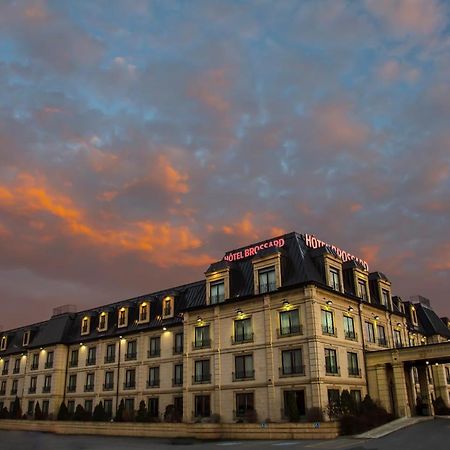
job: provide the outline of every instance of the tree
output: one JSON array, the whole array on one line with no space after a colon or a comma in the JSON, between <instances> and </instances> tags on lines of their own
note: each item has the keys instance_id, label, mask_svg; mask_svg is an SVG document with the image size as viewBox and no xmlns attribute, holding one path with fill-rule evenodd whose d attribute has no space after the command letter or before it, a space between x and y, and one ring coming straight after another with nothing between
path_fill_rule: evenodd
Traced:
<instances>
[{"instance_id":1,"label":"tree","mask_svg":"<svg viewBox=\"0 0 450 450\"><path fill-rule=\"evenodd\" d=\"M345 415L353 415L357 414L358 407L357 404L353 398L348 390L344 389L341 394L340 401L342 414Z\"/></svg>"},{"instance_id":2,"label":"tree","mask_svg":"<svg viewBox=\"0 0 450 450\"><path fill-rule=\"evenodd\" d=\"M146 405L144 400L141 400L140 405L139 403L139 408L137 412L136 419L137 422L147 422L149 418L148 419L148 415Z\"/></svg>"},{"instance_id":3,"label":"tree","mask_svg":"<svg viewBox=\"0 0 450 450\"><path fill-rule=\"evenodd\" d=\"M115 422L123 422L124 420L124 413L125 409L124 400L122 399L117 410L116 415L114 419Z\"/></svg>"},{"instance_id":4,"label":"tree","mask_svg":"<svg viewBox=\"0 0 450 450\"><path fill-rule=\"evenodd\" d=\"M22 417L22 411L20 401L18 397L16 396L10 412L10 418L13 419L21 419Z\"/></svg>"},{"instance_id":5,"label":"tree","mask_svg":"<svg viewBox=\"0 0 450 450\"><path fill-rule=\"evenodd\" d=\"M87 420L88 413L86 413L86 412L82 405L78 404L76 407L75 412L73 418L73 420L78 421L83 421Z\"/></svg>"},{"instance_id":6,"label":"tree","mask_svg":"<svg viewBox=\"0 0 450 450\"><path fill-rule=\"evenodd\" d=\"M100 401L100 403L96 405L92 416L92 420L95 421L99 422L102 421L106 421L107 418L106 414L102 401Z\"/></svg>"},{"instance_id":7,"label":"tree","mask_svg":"<svg viewBox=\"0 0 450 450\"><path fill-rule=\"evenodd\" d=\"M37 420L43 420L43 414L38 401L36 404L34 412L34 419Z\"/></svg>"},{"instance_id":8,"label":"tree","mask_svg":"<svg viewBox=\"0 0 450 450\"><path fill-rule=\"evenodd\" d=\"M62 421L64 421L69 420L69 412L67 407L64 401L63 401L60 406L57 417L57 420Z\"/></svg>"}]
</instances>

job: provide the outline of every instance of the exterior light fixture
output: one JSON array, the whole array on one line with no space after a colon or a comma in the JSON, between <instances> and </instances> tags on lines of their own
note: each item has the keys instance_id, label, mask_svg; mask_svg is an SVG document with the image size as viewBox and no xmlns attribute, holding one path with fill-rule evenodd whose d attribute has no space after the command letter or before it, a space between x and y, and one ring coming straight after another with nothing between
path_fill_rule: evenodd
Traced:
<instances>
[{"instance_id":1,"label":"exterior light fixture","mask_svg":"<svg viewBox=\"0 0 450 450\"><path fill-rule=\"evenodd\" d=\"M236 313L237 315L241 315L242 313L242 311L239 307L237 310L236 308Z\"/></svg>"},{"instance_id":2,"label":"exterior light fixture","mask_svg":"<svg viewBox=\"0 0 450 450\"><path fill-rule=\"evenodd\" d=\"M81 341L79 345L81 346L79 347L83 346L83 344Z\"/></svg>"},{"instance_id":3,"label":"exterior light fixture","mask_svg":"<svg viewBox=\"0 0 450 450\"><path fill-rule=\"evenodd\" d=\"M429 361L426 361L426 365L429 365Z\"/></svg>"},{"instance_id":4,"label":"exterior light fixture","mask_svg":"<svg viewBox=\"0 0 450 450\"><path fill-rule=\"evenodd\" d=\"M354 310L355 309L351 306L349 306L348 309L349 312L353 312Z\"/></svg>"},{"instance_id":5,"label":"exterior light fixture","mask_svg":"<svg viewBox=\"0 0 450 450\"><path fill-rule=\"evenodd\" d=\"M397 324L397 327L401 327L402 325L399 321Z\"/></svg>"},{"instance_id":6,"label":"exterior light fixture","mask_svg":"<svg viewBox=\"0 0 450 450\"><path fill-rule=\"evenodd\" d=\"M198 323L202 322L202 318L199 316L198 315L196 322L197 320L197 324Z\"/></svg>"},{"instance_id":7,"label":"exterior light fixture","mask_svg":"<svg viewBox=\"0 0 450 450\"><path fill-rule=\"evenodd\" d=\"M284 307L285 307L289 306L289 302L286 298L282 303Z\"/></svg>"},{"instance_id":8,"label":"exterior light fixture","mask_svg":"<svg viewBox=\"0 0 450 450\"><path fill-rule=\"evenodd\" d=\"M328 306L332 305L333 301L332 303L332 300L327 300L326 303Z\"/></svg>"},{"instance_id":9,"label":"exterior light fixture","mask_svg":"<svg viewBox=\"0 0 450 450\"><path fill-rule=\"evenodd\" d=\"M436 366L438 366L440 364L436 362L435 365Z\"/></svg>"},{"instance_id":10,"label":"exterior light fixture","mask_svg":"<svg viewBox=\"0 0 450 450\"><path fill-rule=\"evenodd\" d=\"M375 315L374 318L374 320L379 320L380 317L377 315Z\"/></svg>"},{"instance_id":11,"label":"exterior light fixture","mask_svg":"<svg viewBox=\"0 0 450 450\"><path fill-rule=\"evenodd\" d=\"M42 347L40 347L40 351L43 351L45 349Z\"/></svg>"},{"instance_id":12,"label":"exterior light fixture","mask_svg":"<svg viewBox=\"0 0 450 450\"><path fill-rule=\"evenodd\" d=\"M163 331L166 331L168 329L165 327L163 327Z\"/></svg>"},{"instance_id":13,"label":"exterior light fixture","mask_svg":"<svg viewBox=\"0 0 450 450\"><path fill-rule=\"evenodd\" d=\"M123 336L119 336L119 339L123 339Z\"/></svg>"}]
</instances>

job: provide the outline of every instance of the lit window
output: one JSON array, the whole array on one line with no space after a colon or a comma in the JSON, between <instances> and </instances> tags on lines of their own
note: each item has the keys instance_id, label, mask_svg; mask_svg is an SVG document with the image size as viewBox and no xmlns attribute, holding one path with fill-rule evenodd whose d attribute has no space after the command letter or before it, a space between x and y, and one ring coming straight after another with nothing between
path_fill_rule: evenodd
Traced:
<instances>
[{"instance_id":1,"label":"lit window","mask_svg":"<svg viewBox=\"0 0 450 450\"><path fill-rule=\"evenodd\" d=\"M215 282L210 284L210 302L211 304L215 304L220 303L224 301L225 294L224 293L224 282L222 279L221 281Z\"/></svg>"},{"instance_id":2,"label":"lit window","mask_svg":"<svg viewBox=\"0 0 450 450\"><path fill-rule=\"evenodd\" d=\"M354 325L354 321L352 317L348 316L344 316L344 333L345 339L351 340L355 340L356 339L356 335Z\"/></svg>"},{"instance_id":3,"label":"lit window","mask_svg":"<svg viewBox=\"0 0 450 450\"><path fill-rule=\"evenodd\" d=\"M139 321L142 322L148 322L149 320L149 307L148 303L144 302L145 303L141 303L139 309Z\"/></svg>"},{"instance_id":4,"label":"lit window","mask_svg":"<svg viewBox=\"0 0 450 450\"><path fill-rule=\"evenodd\" d=\"M26 331L25 333L24 331L23 338L23 346L25 346L29 345L30 339L30 331Z\"/></svg>"},{"instance_id":5,"label":"lit window","mask_svg":"<svg viewBox=\"0 0 450 450\"><path fill-rule=\"evenodd\" d=\"M330 267L329 271L329 275L330 279L329 282L331 287L335 290L340 291L340 272L337 268L333 267Z\"/></svg>"},{"instance_id":6,"label":"lit window","mask_svg":"<svg viewBox=\"0 0 450 450\"><path fill-rule=\"evenodd\" d=\"M332 311L322 310L322 330L323 334L331 335L335 335L336 331L334 325L334 320Z\"/></svg>"},{"instance_id":7,"label":"lit window","mask_svg":"<svg viewBox=\"0 0 450 450\"><path fill-rule=\"evenodd\" d=\"M394 335L394 343L396 348L400 348L404 345L402 345L401 334L399 330L394 330L393 337Z\"/></svg>"},{"instance_id":8,"label":"lit window","mask_svg":"<svg viewBox=\"0 0 450 450\"><path fill-rule=\"evenodd\" d=\"M325 365L326 373L329 374L337 374L339 373L339 369L337 361L337 354L336 350L332 349L327 349L326 347L325 352Z\"/></svg>"},{"instance_id":9,"label":"lit window","mask_svg":"<svg viewBox=\"0 0 450 450\"><path fill-rule=\"evenodd\" d=\"M367 337L367 341L371 343L375 343L375 338L374 325L370 322L366 322L366 329Z\"/></svg>"},{"instance_id":10,"label":"lit window","mask_svg":"<svg viewBox=\"0 0 450 450\"><path fill-rule=\"evenodd\" d=\"M276 290L275 267L271 267L266 269L260 270L258 271L259 293L264 293Z\"/></svg>"},{"instance_id":11,"label":"lit window","mask_svg":"<svg viewBox=\"0 0 450 450\"><path fill-rule=\"evenodd\" d=\"M234 323L234 343L238 343L249 342L253 340L253 335L251 321L250 317L245 319L235 320Z\"/></svg>"},{"instance_id":12,"label":"lit window","mask_svg":"<svg viewBox=\"0 0 450 450\"><path fill-rule=\"evenodd\" d=\"M99 317L99 324L98 329L99 331L103 331L107 329L108 323L107 325L108 320L108 316L106 312L102 312Z\"/></svg>"},{"instance_id":13,"label":"lit window","mask_svg":"<svg viewBox=\"0 0 450 450\"><path fill-rule=\"evenodd\" d=\"M207 326L200 326L195 328L195 335L194 348L203 348L210 347L211 344L210 339L210 332L209 325L205 325Z\"/></svg>"},{"instance_id":14,"label":"lit window","mask_svg":"<svg viewBox=\"0 0 450 450\"><path fill-rule=\"evenodd\" d=\"M86 316L82 318L81 333L83 335L89 334L90 328L90 319L88 316Z\"/></svg>"},{"instance_id":15,"label":"lit window","mask_svg":"<svg viewBox=\"0 0 450 450\"><path fill-rule=\"evenodd\" d=\"M279 336L286 336L298 334L301 334L301 328L299 320L299 313L298 309L287 311L283 311L279 313L280 323L280 331Z\"/></svg>"},{"instance_id":16,"label":"lit window","mask_svg":"<svg viewBox=\"0 0 450 450\"><path fill-rule=\"evenodd\" d=\"M122 307L118 312L118 327L126 327L128 318L127 309L124 307Z\"/></svg>"},{"instance_id":17,"label":"lit window","mask_svg":"<svg viewBox=\"0 0 450 450\"><path fill-rule=\"evenodd\" d=\"M163 302L163 317L167 317L172 315L172 300L170 297L166 297Z\"/></svg>"},{"instance_id":18,"label":"lit window","mask_svg":"<svg viewBox=\"0 0 450 450\"><path fill-rule=\"evenodd\" d=\"M2 350L2 351L6 349L7 345L7 336L2 336L0 343L0 350Z\"/></svg>"}]
</instances>

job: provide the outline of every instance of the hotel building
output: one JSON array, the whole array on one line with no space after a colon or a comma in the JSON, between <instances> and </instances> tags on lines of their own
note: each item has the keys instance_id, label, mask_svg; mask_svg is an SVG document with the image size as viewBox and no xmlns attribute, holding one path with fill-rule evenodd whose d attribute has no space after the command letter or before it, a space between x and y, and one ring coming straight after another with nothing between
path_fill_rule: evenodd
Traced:
<instances>
[{"instance_id":1,"label":"hotel building","mask_svg":"<svg viewBox=\"0 0 450 450\"><path fill-rule=\"evenodd\" d=\"M397 415L413 415L417 396L422 396L432 412L431 401L439 395L449 405L450 375L450 350L448 321L439 319L425 298L415 298L405 301L392 295L390 280L382 272L369 272L365 262L314 237L294 232L229 252L223 259L210 265L203 280L80 312L64 307L57 309L49 320L0 333L0 407L12 408L15 398L19 398L23 412L32 415L37 401L45 414L54 419L63 400L71 413L79 403L89 412L101 401L109 415L114 416L122 399L126 410L133 411L144 401L155 420L161 419L170 404L184 422L191 422L217 414L224 423L248 420L279 422L289 420L288 408L294 407L301 417L312 407L324 409L346 388L358 402L368 393ZM402 355L411 349L423 352L417 357L409 354L401 361Z\"/></svg>"}]
</instances>

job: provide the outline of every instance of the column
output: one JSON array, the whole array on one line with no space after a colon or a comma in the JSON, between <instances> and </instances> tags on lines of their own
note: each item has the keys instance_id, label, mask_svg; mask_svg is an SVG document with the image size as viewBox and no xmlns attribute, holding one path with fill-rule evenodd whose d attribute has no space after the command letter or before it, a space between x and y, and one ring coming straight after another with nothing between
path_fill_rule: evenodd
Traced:
<instances>
[{"instance_id":1,"label":"column","mask_svg":"<svg viewBox=\"0 0 450 450\"><path fill-rule=\"evenodd\" d=\"M420 389L420 393L423 404L427 407L426 415L433 415L434 413L429 386L427 374L427 365L417 366L418 374Z\"/></svg>"},{"instance_id":2,"label":"column","mask_svg":"<svg viewBox=\"0 0 450 450\"><path fill-rule=\"evenodd\" d=\"M381 405L389 412L393 413L390 399L390 395L388 379L387 374L387 368L385 364L375 366L376 373L376 377L378 390L378 399Z\"/></svg>"},{"instance_id":3,"label":"column","mask_svg":"<svg viewBox=\"0 0 450 450\"><path fill-rule=\"evenodd\" d=\"M450 406L449 397L445 368L445 364L441 364L437 365L432 365L432 372L434 387L435 397L441 397L444 401L447 406Z\"/></svg>"},{"instance_id":4,"label":"column","mask_svg":"<svg viewBox=\"0 0 450 450\"><path fill-rule=\"evenodd\" d=\"M406 383L405 370L403 363L393 364L393 372L394 394L395 404L397 411L394 412L400 417L411 417L411 409L409 403L407 387Z\"/></svg>"}]
</instances>

